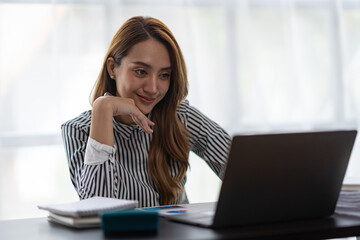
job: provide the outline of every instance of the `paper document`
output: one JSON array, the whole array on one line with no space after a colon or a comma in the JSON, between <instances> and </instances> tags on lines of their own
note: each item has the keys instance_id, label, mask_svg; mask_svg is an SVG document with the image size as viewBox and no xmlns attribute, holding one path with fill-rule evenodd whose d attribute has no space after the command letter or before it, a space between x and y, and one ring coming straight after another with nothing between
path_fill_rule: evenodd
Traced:
<instances>
[{"instance_id":1,"label":"paper document","mask_svg":"<svg viewBox=\"0 0 360 240\"><path fill-rule=\"evenodd\" d=\"M39 205L38 208L44 210L57 214L65 216L79 217L90 216L97 216L100 212L107 211L111 211L127 209L135 208L138 204L138 200L131 200L117 199L101 197L94 197L74 202L61 204L43 205Z\"/></svg>"}]
</instances>

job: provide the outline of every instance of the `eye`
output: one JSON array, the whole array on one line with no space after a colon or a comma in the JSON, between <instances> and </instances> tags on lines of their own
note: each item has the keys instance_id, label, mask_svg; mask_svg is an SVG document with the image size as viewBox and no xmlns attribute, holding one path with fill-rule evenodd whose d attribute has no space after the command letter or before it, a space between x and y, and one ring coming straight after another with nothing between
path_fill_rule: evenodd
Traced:
<instances>
[{"instance_id":1,"label":"eye","mask_svg":"<svg viewBox=\"0 0 360 240\"><path fill-rule=\"evenodd\" d=\"M171 76L171 74L166 72L167 73L161 73L160 75L160 79L165 80L169 80Z\"/></svg>"},{"instance_id":2,"label":"eye","mask_svg":"<svg viewBox=\"0 0 360 240\"><path fill-rule=\"evenodd\" d=\"M147 72L145 70L141 69L136 69L132 71L136 74L134 75L137 75L139 77L143 77L147 75Z\"/></svg>"}]
</instances>

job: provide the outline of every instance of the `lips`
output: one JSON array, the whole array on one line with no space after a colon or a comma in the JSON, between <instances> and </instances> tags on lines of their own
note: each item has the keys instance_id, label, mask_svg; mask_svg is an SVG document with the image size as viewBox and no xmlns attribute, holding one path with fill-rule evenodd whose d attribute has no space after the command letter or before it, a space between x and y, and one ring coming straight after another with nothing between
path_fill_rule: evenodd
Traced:
<instances>
[{"instance_id":1,"label":"lips","mask_svg":"<svg viewBox=\"0 0 360 240\"><path fill-rule=\"evenodd\" d=\"M137 95L142 102L148 104L150 104L154 102L155 100L155 98L151 98L140 95Z\"/></svg>"}]
</instances>

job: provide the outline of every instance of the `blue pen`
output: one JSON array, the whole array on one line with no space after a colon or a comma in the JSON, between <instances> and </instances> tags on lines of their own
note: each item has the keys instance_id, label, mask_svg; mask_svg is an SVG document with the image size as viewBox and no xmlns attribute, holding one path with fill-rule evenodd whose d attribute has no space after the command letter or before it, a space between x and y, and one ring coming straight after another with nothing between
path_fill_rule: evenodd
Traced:
<instances>
[{"instance_id":1,"label":"blue pen","mask_svg":"<svg viewBox=\"0 0 360 240\"><path fill-rule=\"evenodd\" d=\"M144 210L157 210L166 209L175 208L179 208L179 206L173 205L175 206L171 205L170 205L168 206L164 206L152 207L142 209Z\"/></svg>"},{"instance_id":2,"label":"blue pen","mask_svg":"<svg viewBox=\"0 0 360 240\"><path fill-rule=\"evenodd\" d=\"M181 214L185 213L188 211L186 210L169 210L171 211L167 211L166 213Z\"/></svg>"}]
</instances>

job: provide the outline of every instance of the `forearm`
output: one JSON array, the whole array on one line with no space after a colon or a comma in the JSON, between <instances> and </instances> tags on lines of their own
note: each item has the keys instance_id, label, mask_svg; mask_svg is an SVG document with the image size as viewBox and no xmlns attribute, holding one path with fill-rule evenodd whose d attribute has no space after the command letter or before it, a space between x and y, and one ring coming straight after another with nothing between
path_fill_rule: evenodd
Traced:
<instances>
[{"instance_id":1,"label":"forearm","mask_svg":"<svg viewBox=\"0 0 360 240\"><path fill-rule=\"evenodd\" d=\"M91 124L90 133L90 137L99 142L100 143L105 144L109 146L114 146L113 125L113 109L111 103L105 98L98 98L94 103L92 111Z\"/></svg>"}]
</instances>

